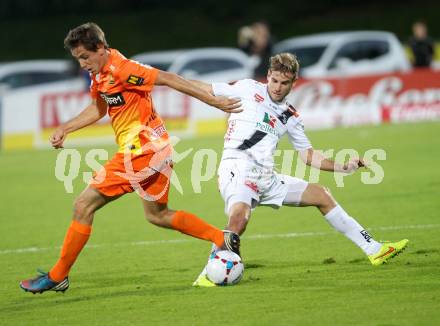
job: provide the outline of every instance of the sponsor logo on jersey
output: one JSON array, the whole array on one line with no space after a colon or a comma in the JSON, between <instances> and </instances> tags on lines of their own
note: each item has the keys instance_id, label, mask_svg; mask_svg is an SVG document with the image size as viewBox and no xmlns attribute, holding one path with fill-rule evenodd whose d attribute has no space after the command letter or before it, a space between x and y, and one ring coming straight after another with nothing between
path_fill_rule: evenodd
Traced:
<instances>
[{"instance_id":1,"label":"sponsor logo on jersey","mask_svg":"<svg viewBox=\"0 0 440 326\"><path fill-rule=\"evenodd\" d=\"M140 86L143 85L144 79L144 78L138 76L132 75L130 75L127 80L127 83L134 85Z\"/></svg>"},{"instance_id":2,"label":"sponsor logo on jersey","mask_svg":"<svg viewBox=\"0 0 440 326\"><path fill-rule=\"evenodd\" d=\"M276 136L278 136L278 134L276 130L269 125L265 123L263 123L257 122L256 127L257 129L266 133L268 133L272 134Z\"/></svg>"},{"instance_id":3,"label":"sponsor logo on jersey","mask_svg":"<svg viewBox=\"0 0 440 326\"><path fill-rule=\"evenodd\" d=\"M276 130L275 129L276 117L273 116L268 114L266 111L262 122L257 122L256 127L257 129L267 133L274 134L272 135L278 136L278 134Z\"/></svg>"},{"instance_id":4,"label":"sponsor logo on jersey","mask_svg":"<svg viewBox=\"0 0 440 326\"><path fill-rule=\"evenodd\" d=\"M263 123L264 122L268 124L273 128L275 127L276 119L277 121L276 117L273 116L268 114L266 111L263 119Z\"/></svg>"},{"instance_id":5,"label":"sponsor logo on jersey","mask_svg":"<svg viewBox=\"0 0 440 326\"><path fill-rule=\"evenodd\" d=\"M264 101L264 97L260 95L257 93L255 93L254 96L255 101L259 103L263 102Z\"/></svg>"},{"instance_id":6,"label":"sponsor logo on jersey","mask_svg":"<svg viewBox=\"0 0 440 326\"><path fill-rule=\"evenodd\" d=\"M110 94L100 93L101 98L107 103L109 107L120 106L125 104L125 102L124 98L121 93Z\"/></svg>"}]
</instances>

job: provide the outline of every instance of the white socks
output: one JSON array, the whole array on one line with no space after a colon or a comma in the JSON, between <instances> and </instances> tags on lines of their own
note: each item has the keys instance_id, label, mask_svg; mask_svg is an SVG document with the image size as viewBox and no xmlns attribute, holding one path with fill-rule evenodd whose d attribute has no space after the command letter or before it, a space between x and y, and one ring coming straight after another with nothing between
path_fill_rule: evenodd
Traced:
<instances>
[{"instance_id":1,"label":"white socks","mask_svg":"<svg viewBox=\"0 0 440 326\"><path fill-rule=\"evenodd\" d=\"M338 231L342 233L349 239L365 252L365 254L370 255L377 253L380 249L382 245L381 243L375 241L363 227L355 220L347 214L341 206L338 205L325 215L325 217L330 224Z\"/></svg>"}]
</instances>

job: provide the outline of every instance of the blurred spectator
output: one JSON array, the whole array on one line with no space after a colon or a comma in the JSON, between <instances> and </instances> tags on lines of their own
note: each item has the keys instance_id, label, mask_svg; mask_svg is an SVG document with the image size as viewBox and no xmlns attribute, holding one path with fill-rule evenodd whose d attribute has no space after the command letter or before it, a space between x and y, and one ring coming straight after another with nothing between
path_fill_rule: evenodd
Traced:
<instances>
[{"instance_id":1,"label":"blurred spectator","mask_svg":"<svg viewBox=\"0 0 440 326\"><path fill-rule=\"evenodd\" d=\"M262 79L266 77L269 64L269 59L272 53L272 47L273 43L272 38L268 24L262 21L258 21L249 26L244 26L239 29L238 36L238 44L239 48L249 55L256 58L258 62L254 70L254 79Z\"/></svg>"},{"instance_id":2,"label":"blurred spectator","mask_svg":"<svg viewBox=\"0 0 440 326\"><path fill-rule=\"evenodd\" d=\"M409 40L409 44L412 50L414 56L413 67L429 67L432 61L434 49L434 44L432 39L428 35L427 31L427 27L425 23L421 21L417 21L412 25L413 36Z\"/></svg>"}]
</instances>

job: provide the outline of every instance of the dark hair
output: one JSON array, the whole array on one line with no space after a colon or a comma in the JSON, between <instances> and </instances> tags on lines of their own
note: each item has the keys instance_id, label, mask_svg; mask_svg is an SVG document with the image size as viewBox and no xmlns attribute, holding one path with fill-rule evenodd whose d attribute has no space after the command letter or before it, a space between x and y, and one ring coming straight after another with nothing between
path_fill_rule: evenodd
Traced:
<instances>
[{"instance_id":1,"label":"dark hair","mask_svg":"<svg viewBox=\"0 0 440 326\"><path fill-rule=\"evenodd\" d=\"M288 53L282 53L274 55L270 59L270 61L269 70L274 71L278 71L282 73L292 73L294 77L294 81L298 79L299 69L299 63L297 58L295 55Z\"/></svg>"},{"instance_id":2,"label":"dark hair","mask_svg":"<svg viewBox=\"0 0 440 326\"><path fill-rule=\"evenodd\" d=\"M84 24L80 25L69 31L64 41L64 46L67 50L71 50L76 48L82 45L86 50L96 52L99 45L103 45L105 49L109 47L107 42L105 38L105 35L101 28L96 24L92 22L89 22Z\"/></svg>"}]
</instances>

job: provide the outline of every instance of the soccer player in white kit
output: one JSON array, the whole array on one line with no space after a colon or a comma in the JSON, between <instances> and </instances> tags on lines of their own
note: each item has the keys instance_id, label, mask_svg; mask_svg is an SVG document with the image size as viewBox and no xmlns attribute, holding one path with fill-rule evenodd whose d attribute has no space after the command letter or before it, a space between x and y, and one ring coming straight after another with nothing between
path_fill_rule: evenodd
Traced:
<instances>
[{"instance_id":1,"label":"soccer player in white kit","mask_svg":"<svg viewBox=\"0 0 440 326\"><path fill-rule=\"evenodd\" d=\"M362 159L356 158L342 165L326 158L314 149L304 132L302 120L294 107L285 100L298 77L299 64L295 56L288 53L282 53L271 57L266 84L249 79L240 80L233 84L221 83L208 84L197 81L192 81L212 94L241 98L243 112L230 115L224 143L224 149L218 172L220 192L225 203L225 211L229 218L227 229L241 235L245 230L253 209L259 205L267 205L277 208L283 205L290 206L316 206L332 227L343 234L361 249L366 254L373 265L381 265L402 251L408 243L407 239L392 243L379 243L352 217L338 204L326 188L318 184L313 184L293 176L279 174L274 171L274 161L273 156L281 137L286 134L303 161L308 165L327 171L350 173L366 165ZM216 286L206 278L206 268L192 285L197 286ZM213 251L218 250L214 246Z\"/></svg>"}]
</instances>

